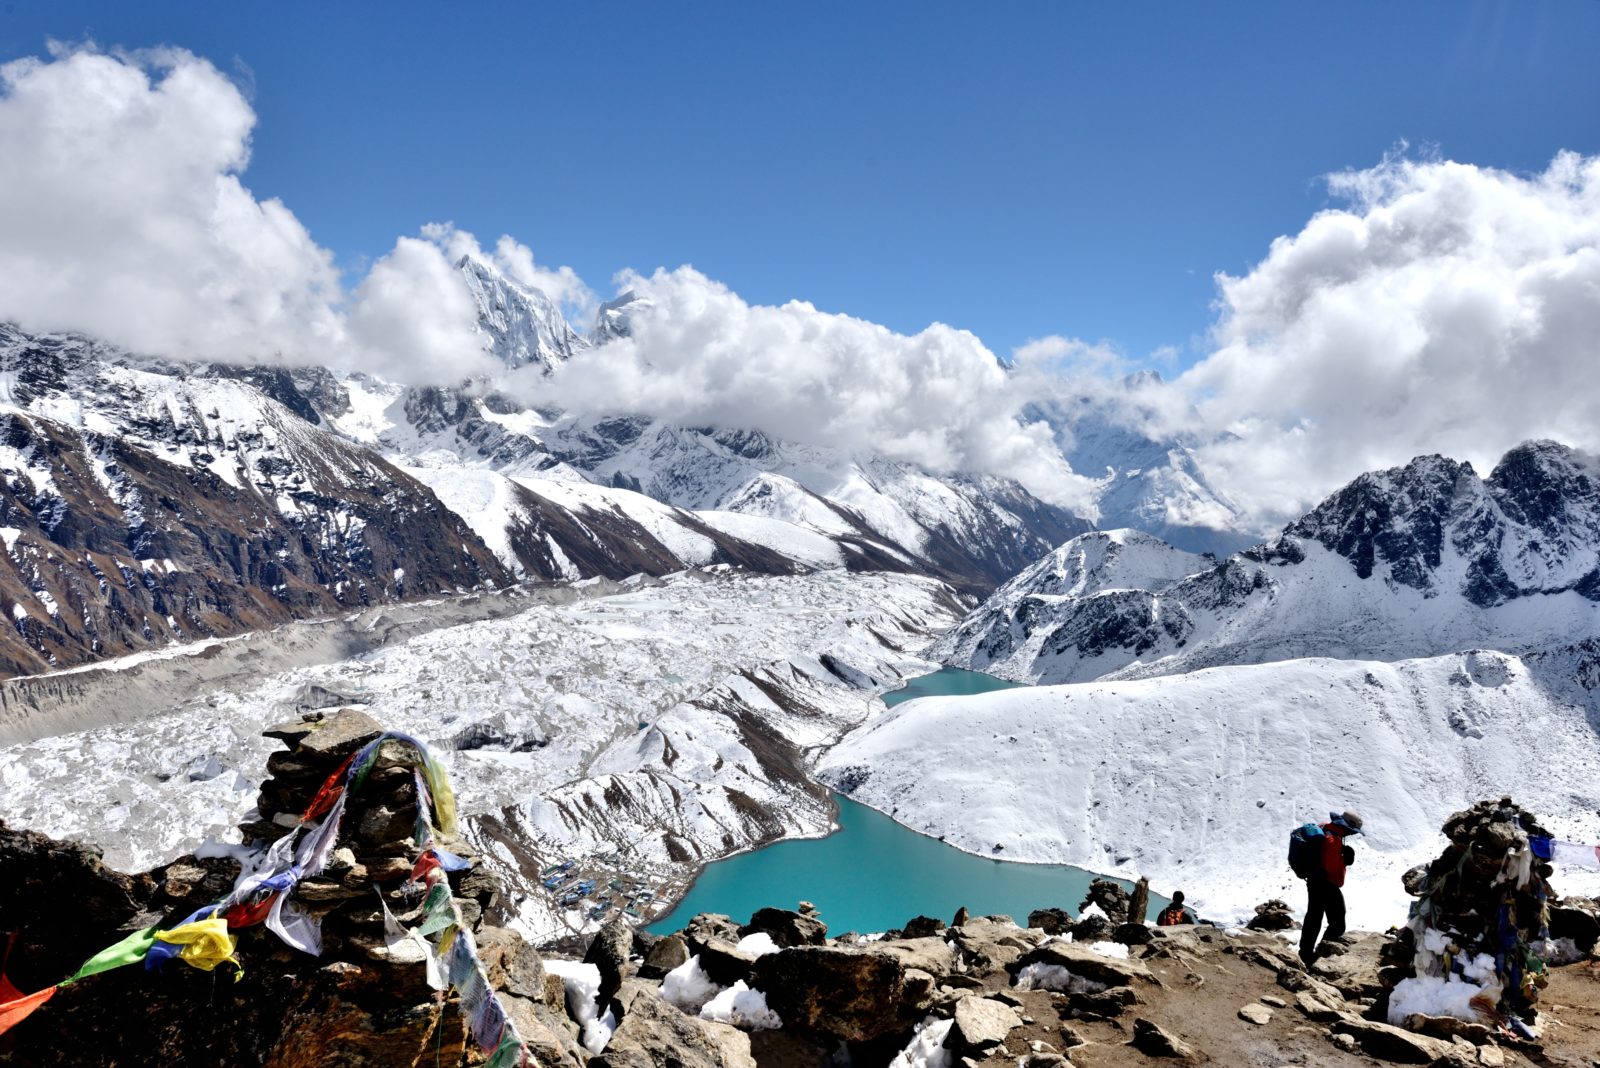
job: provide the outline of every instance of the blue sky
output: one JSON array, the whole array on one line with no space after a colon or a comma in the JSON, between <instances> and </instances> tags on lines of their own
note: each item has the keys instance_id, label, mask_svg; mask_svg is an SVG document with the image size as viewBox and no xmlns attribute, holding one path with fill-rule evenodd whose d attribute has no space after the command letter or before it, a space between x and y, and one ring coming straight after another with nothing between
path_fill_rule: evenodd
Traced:
<instances>
[{"instance_id":1,"label":"blue sky","mask_svg":"<svg viewBox=\"0 0 1600 1068\"><path fill-rule=\"evenodd\" d=\"M246 182L259 197L278 197L354 272L428 221L449 220L489 241L504 231L531 245L542 264L569 264L603 294L616 270L691 263L755 303L797 298L913 332L935 319L975 331L998 353L1047 333L1111 340L1136 359L1168 344L1195 358L1212 315L1213 271L1242 272L1329 201L1319 175L1373 164L1401 139L1462 161L1523 171L1541 170L1557 150L1600 151L1600 3L1485 2L1327 5L973 5L969 4L643 5L224 5L61 2L0 8L0 60L41 52L47 37L113 46L183 45L248 83L259 120Z\"/></svg>"}]
</instances>

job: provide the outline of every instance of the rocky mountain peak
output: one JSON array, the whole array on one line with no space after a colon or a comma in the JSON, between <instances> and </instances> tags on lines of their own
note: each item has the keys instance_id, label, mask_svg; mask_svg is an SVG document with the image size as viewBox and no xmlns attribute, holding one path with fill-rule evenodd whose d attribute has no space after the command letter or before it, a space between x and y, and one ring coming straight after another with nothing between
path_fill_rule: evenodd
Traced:
<instances>
[{"instance_id":1,"label":"rocky mountain peak","mask_svg":"<svg viewBox=\"0 0 1600 1068\"><path fill-rule=\"evenodd\" d=\"M512 369L535 363L547 373L590 344L569 325L552 299L536 288L516 282L491 266L468 256L463 256L455 263L476 305L479 328L486 337L485 348Z\"/></svg>"},{"instance_id":2,"label":"rocky mountain peak","mask_svg":"<svg viewBox=\"0 0 1600 1068\"><path fill-rule=\"evenodd\" d=\"M602 344L615 339L631 336L632 329L631 320L632 314L650 307L651 303L648 299L639 297L633 290L627 290L613 300L602 303L597 313L593 336L595 344Z\"/></svg>"},{"instance_id":3,"label":"rocky mountain peak","mask_svg":"<svg viewBox=\"0 0 1600 1068\"><path fill-rule=\"evenodd\" d=\"M1350 560L1361 578L1371 577L1378 562L1387 565L1389 577L1400 584L1426 591L1432 589L1432 576L1441 564L1445 537L1460 496L1481 492L1481 484L1470 464L1435 455L1416 457L1407 466L1362 474L1284 531L1288 534L1313 540Z\"/></svg>"},{"instance_id":4,"label":"rocky mountain peak","mask_svg":"<svg viewBox=\"0 0 1600 1068\"><path fill-rule=\"evenodd\" d=\"M1508 451L1494 469L1487 482L1508 519L1550 534L1576 527L1589 536L1591 542L1600 531L1600 466L1593 457L1554 441L1538 440L1525 442Z\"/></svg>"}]
</instances>

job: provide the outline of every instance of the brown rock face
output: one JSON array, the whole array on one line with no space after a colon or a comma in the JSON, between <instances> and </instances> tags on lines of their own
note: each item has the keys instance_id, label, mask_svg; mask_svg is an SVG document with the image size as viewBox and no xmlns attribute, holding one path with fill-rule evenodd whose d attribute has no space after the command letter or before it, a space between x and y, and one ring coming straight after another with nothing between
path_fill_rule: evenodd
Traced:
<instances>
[{"instance_id":1,"label":"brown rock face","mask_svg":"<svg viewBox=\"0 0 1600 1068\"><path fill-rule=\"evenodd\" d=\"M681 1068L755 1068L749 1036L733 1027L692 1017L667 1004L652 992L644 992L630 1001L626 1014L603 1054L589 1062L591 1068L654 1068L665 1064Z\"/></svg>"},{"instance_id":2,"label":"brown rock face","mask_svg":"<svg viewBox=\"0 0 1600 1068\"><path fill-rule=\"evenodd\" d=\"M828 927L821 921L811 916L788 910L773 908L764 908L753 914L749 924L740 929L741 936L759 932L768 934L776 944L782 947L825 944Z\"/></svg>"},{"instance_id":3,"label":"brown rock face","mask_svg":"<svg viewBox=\"0 0 1600 1068\"><path fill-rule=\"evenodd\" d=\"M39 672L184 640L235 634L348 608L513 582L514 578L469 528L424 485L371 452L311 426L273 401L259 399L278 436L271 462L231 472L235 485L208 468L177 465L121 437L91 434L38 417L17 413L0 416L0 443L34 459L27 470L0 472L0 524L22 532L0 559L0 600L14 625L0 629L0 677ZM241 447L239 440L185 443L213 457Z\"/></svg>"},{"instance_id":4,"label":"brown rock face","mask_svg":"<svg viewBox=\"0 0 1600 1068\"><path fill-rule=\"evenodd\" d=\"M906 968L896 957L880 952L832 947L796 947L761 957L755 964L750 985L766 994L768 1006L790 1027L821 1032L851 1041L864 1041L908 1030L918 1020L919 1003L908 995Z\"/></svg>"}]
</instances>

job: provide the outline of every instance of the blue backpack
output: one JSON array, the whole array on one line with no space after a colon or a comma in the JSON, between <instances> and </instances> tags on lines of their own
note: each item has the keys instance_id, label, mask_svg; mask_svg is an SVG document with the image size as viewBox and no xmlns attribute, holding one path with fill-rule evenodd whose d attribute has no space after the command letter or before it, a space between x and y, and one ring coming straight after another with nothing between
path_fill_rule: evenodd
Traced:
<instances>
[{"instance_id":1,"label":"blue backpack","mask_svg":"<svg viewBox=\"0 0 1600 1068\"><path fill-rule=\"evenodd\" d=\"M1290 835L1288 855L1289 866L1298 877L1305 879L1320 868L1325 833L1318 824L1308 822L1297 828Z\"/></svg>"}]
</instances>

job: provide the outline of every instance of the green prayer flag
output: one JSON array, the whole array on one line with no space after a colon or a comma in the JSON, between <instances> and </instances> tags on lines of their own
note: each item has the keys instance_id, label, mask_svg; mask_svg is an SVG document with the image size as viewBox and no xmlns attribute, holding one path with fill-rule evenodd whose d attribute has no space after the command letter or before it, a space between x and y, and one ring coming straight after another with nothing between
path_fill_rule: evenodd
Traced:
<instances>
[{"instance_id":1,"label":"green prayer flag","mask_svg":"<svg viewBox=\"0 0 1600 1068\"><path fill-rule=\"evenodd\" d=\"M58 985L66 985L82 978L142 961L155 941L156 925L148 928L134 933L90 958L71 976Z\"/></svg>"},{"instance_id":2,"label":"green prayer flag","mask_svg":"<svg viewBox=\"0 0 1600 1068\"><path fill-rule=\"evenodd\" d=\"M514 1034L508 1033L489 1060L484 1063L483 1068L513 1068L521 1063L522 1055L522 1046Z\"/></svg>"}]
</instances>

